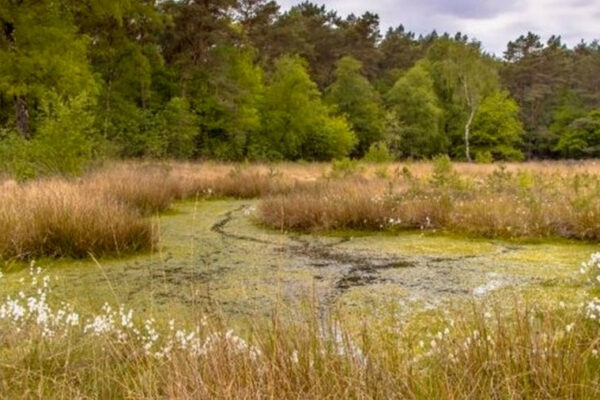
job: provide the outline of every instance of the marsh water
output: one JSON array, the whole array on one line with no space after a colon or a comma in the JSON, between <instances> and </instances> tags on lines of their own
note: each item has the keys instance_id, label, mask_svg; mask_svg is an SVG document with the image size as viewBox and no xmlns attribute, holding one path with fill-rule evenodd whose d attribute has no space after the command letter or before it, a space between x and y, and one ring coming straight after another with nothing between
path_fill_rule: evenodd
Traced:
<instances>
[{"instance_id":1,"label":"marsh water","mask_svg":"<svg viewBox=\"0 0 600 400\"><path fill-rule=\"evenodd\" d=\"M293 308L304 302L314 302L322 314L333 308L375 316L391 304L402 310L437 308L453 302L516 290L536 298L577 299L581 293L576 274L579 265L596 249L592 244L562 241L516 242L462 237L433 232L365 233L350 232L316 235L282 232L262 227L256 221L256 200L213 200L177 203L171 212L156 218L156 228L160 233L159 245L153 252L119 259L85 260L41 260L37 263L51 275L54 295L85 309L96 310L105 302L123 304L138 310L184 317L218 310L229 318L270 314L277 307ZM6 274L2 290L14 289L26 270Z\"/></svg>"}]
</instances>

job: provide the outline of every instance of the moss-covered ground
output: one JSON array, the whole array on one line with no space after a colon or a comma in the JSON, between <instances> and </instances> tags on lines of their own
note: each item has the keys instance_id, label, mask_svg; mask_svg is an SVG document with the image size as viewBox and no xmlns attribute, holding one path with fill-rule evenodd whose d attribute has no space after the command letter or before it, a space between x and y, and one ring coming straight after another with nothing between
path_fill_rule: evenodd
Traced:
<instances>
[{"instance_id":1,"label":"moss-covered ground","mask_svg":"<svg viewBox=\"0 0 600 400\"><path fill-rule=\"evenodd\" d=\"M159 245L153 252L121 259L84 260L44 259L36 263L51 274L54 294L82 309L97 310L105 302L125 305L140 311L184 319L193 319L212 312L220 312L232 323L269 315L277 309L293 309L303 302L313 302L321 313L336 309L365 321L371 319L383 321L389 311L405 313L433 309L491 295L508 297L515 291L534 300L578 302L583 294L577 275L578 265L599 247L594 244L568 241L514 242L469 238L438 233L404 232L393 234L354 235L351 231L319 236L295 234L264 229L254 222L256 200L213 200L177 203L170 212L155 218L160 235ZM28 269L12 266L5 275L0 292L13 292Z\"/></svg>"}]
</instances>

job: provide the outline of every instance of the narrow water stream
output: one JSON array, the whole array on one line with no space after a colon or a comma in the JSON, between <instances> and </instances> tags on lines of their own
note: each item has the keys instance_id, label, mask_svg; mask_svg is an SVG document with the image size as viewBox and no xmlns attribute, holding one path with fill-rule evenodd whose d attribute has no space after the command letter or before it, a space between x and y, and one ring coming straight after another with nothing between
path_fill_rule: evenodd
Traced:
<instances>
[{"instance_id":1,"label":"narrow water stream","mask_svg":"<svg viewBox=\"0 0 600 400\"><path fill-rule=\"evenodd\" d=\"M173 212L158 219L161 233L160 246L155 252L122 259L102 260L98 263L78 260L40 260L39 264L53 276L55 293L71 303L98 309L105 301L123 303L133 308L173 314L200 314L217 308L233 318L237 315L268 314L276 304L291 306L307 299L318 302L321 312L340 306L371 311L388 302L436 307L454 299L486 296L493 292L507 288L548 288L547 292L567 290L580 262L595 250L595 246L573 242L522 244L417 232L406 232L397 234L345 235L329 236L279 232L261 228L256 222L256 201L223 200L179 203ZM26 271L8 274L0 290L14 288Z\"/></svg>"}]
</instances>

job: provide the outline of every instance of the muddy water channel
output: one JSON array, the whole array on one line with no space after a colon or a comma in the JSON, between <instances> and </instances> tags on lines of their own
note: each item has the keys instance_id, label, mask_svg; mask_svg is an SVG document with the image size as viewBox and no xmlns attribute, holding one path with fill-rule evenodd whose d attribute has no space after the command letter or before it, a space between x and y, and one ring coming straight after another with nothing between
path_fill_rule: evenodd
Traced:
<instances>
[{"instance_id":1,"label":"muddy water channel","mask_svg":"<svg viewBox=\"0 0 600 400\"><path fill-rule=\"evenodd\" d=\"M269 315L274 308L294 307L311 300L324 315L332 308L375 315L392 304L406 311L416 308L436 308L475 297L479 298L517 290L536 299L547 298L553 301L576 300L582 293L576 274L579 264L598 248L594 245L574 242L553 242L523 243L467 238L436 233L410 232L395 234L361 234L309 235L279 232L262 228L256 221L256 200L181 202L169 213L156 219L161 235L159 247L154 252L124 259L92 261L39 260L53 278L54 294L81 308L95 310L105 302L122 303L137 310L183 317L218 311L233 319L242 316ZM26 271L8 273L1 290L14 288Z\"/></svg>"}]
</instances>

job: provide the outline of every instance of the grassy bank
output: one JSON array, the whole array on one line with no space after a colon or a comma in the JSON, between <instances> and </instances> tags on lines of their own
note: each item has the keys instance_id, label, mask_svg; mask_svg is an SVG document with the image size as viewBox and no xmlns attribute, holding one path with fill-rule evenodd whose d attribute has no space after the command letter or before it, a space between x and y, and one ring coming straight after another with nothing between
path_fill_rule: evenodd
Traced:
<instances>
[{"instance_id":1,"label":"grassy bank","mask_svg":"<svg viewBox=\"0 0 600 400\"><path fill-rule=\"evenodd\" d=\"M543 172L525 169L514 172L507 168L498 166L490 172L483 169L477 173L459 173L452 165L441 160L434 164L430 174L415 173L408 167L393 170L381 169L378 177L365 178L365 174L354 172L341 179L324 180L300 187L291 192L268 197L261 202L260 215L263 222L274 228L309 231L319 231L343 229L372 230L423 229L430 230L442 229L448 231L488 237L523 238L558 237L587 240L600 240L600 178L594 173L576 173L568 170Z\"/></svg>"},{"instance_id":2,"label":"grassy bank","mask_svg":"<svg viewBox=\"0 0 600 400\"><path fill-rule=\"evenodd\" d=\"M212 167L199 165L122 163L112 165L86 175L79 179L43 179L20 184L7 180L2 184L0 194L0 259L30 259L44 256L57 257L85 257L92 253L97 256L125 254L151 248L158 238L149 216L169 209L174 201L186 198L203 197L226 197L249 198L282 191L292 185L276 174L250 169Z\"/></svg>"},{"instance_id":3,"label":"grassy bank","mask_svg":"<svg viewBox=\"0 0 600 400\"><path fill-rule=\"evenodd\" d=\"M572 398L591 399L600 396L600 324L600 301L591 299L587 305L527 303L518 298L459 304L444 311L429 311L419 319L407 321L395 318L393 311L381 327L364 326L357 330L347 329L343 315L332 314L325 320L317 317L316 304L309 303L292 318L280 318L276 312L269 323L250 323L251 329L241 336L231 331L220 318L200 318L196 324L154 319L122 306L106 305L96 313L84 314L68 304L55 301L52 295L52 282L34 267L29 281L0 305L0 390L6 397L53 398L316 398L441 398ZM586 273L592 279L599 265L597 256Z\"/></svg>"},{"instance_id":4,"label":"grassy bank","mask_svg":"<svg viewBox=\"0 0 600 400\"><path fill-rule=\"evenodd\" d=\"M5 259L29 259L44 256L86 257L90 253L97 256L123 254L151 248L157 239L149 216L168 209L174 201L187 198L233 197L238 198L262 198L260 217L266 224L279 229L308 230L357 229L361 230L438 229L491 237L543 237L554 236L595 241L600 238L600 168L595 162L579 163L542 163L510 164L506 166L438 163L352 165L300 164L253 165L168 163L115 163L76 179L52 178L19 184L6 178L0 185L0 258Z\"/></svg>"}]
</instances>

